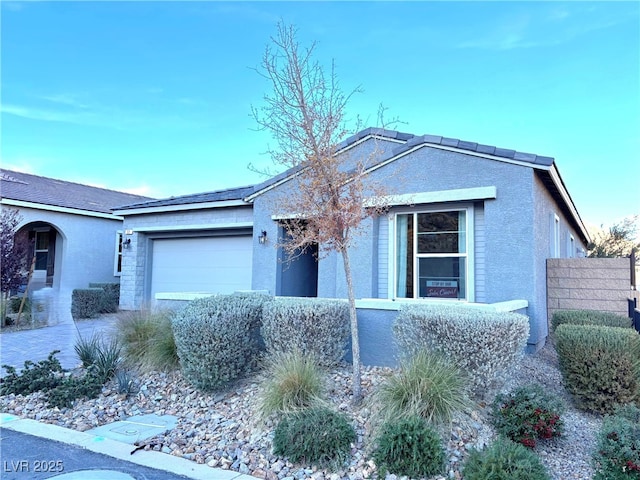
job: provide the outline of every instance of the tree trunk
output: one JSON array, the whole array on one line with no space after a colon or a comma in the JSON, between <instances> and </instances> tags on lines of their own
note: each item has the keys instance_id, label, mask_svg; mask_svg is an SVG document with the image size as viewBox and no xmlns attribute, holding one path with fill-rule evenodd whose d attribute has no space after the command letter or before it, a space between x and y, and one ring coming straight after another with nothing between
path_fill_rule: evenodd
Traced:
<instances>
[{"instance_id":1,"label":"tree trunk","mask_svg":"<svg viewBox=\"0 0 640 480\"><path fill-rule=\"evenodd\" d=\"M352 401L354 405L358 405L362 401L361 380L360 355L359 334L357 320L357 315L353 285L352 275L349 256L347 248L343 248L341 252L343 260L348 292L349 310L351 333L353 371L352 378Z\"/></svg>"}]
</instances>

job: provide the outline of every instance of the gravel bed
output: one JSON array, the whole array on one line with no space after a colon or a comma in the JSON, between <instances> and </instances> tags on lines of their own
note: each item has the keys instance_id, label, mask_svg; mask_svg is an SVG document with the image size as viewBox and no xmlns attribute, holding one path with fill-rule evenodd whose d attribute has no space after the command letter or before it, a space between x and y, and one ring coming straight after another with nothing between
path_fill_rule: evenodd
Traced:
<instances>
[{"instance_id":1,"label":"gravel bed","mask_svg":"<svg viewBox=\"0 0 640 480\"><path fill-rule=\"evenodd\" d=\"M345 366L332 371L329 397L336 410L346 413L353 419L358 438L352 449L351 462L337 472L311 466L295 465L272 454L273 421L258 422L255 414L259 390L259 376L251 377L240 382L224 393L208 394L197 391L185 381L179 372L142 374L137 376L138 391L128 398L115 392L115 383L107 385L97 399L79 401L70 409L48 409L41 393L24 396L9 395L0 397L0 411L81 431L137 415L153 413L160 415L170 414L178 417L177 427L166 434L144 441L145 448L160 451L214 467L238 472L269 480L358 480L378 477L377 469L369 454L371 442L371 409L367 401L355 409L350 402L350 368ZM563 388L553 347L547 346L536 354L524 356L502 389L506 391L524 383L536 382L564 399L568 407L564 416L565 433L562 437L547 441L540 441L535 449L553 479L592 479L591 455L595 447L595 436L601 425L601 418L578 411L570 406L570 400ZM467 411L457 414L443 433L448 461L446 476L436 476L433 480L461 479L460 469L470 449L483 447L496 436L488 420L488 407L481 402L472 405ZM366 399L376 387L392 370L386 368L363 368L363 393ZM387 475L387 480L395 480L395 475Z\"/></svg>"}]
</instances>

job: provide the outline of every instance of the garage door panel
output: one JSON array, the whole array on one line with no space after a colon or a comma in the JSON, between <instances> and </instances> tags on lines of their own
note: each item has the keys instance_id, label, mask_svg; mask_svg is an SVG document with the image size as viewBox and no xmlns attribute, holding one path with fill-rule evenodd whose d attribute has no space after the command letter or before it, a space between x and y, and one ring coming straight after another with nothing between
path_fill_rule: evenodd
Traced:
<instances>
[{"instance_id":1,"label":"garage door panel","mask_svg":"<svg viewBox=\"0 0 640 480\"><path fill-rule=\"evenodd\" d=\"M192 292L231 293L237 290L251 289L252 251L252 236L246 236L206 237L175 239L159 239L153 241L151 288L152 298L159 292Z\"/></svg>"}]
</instances>

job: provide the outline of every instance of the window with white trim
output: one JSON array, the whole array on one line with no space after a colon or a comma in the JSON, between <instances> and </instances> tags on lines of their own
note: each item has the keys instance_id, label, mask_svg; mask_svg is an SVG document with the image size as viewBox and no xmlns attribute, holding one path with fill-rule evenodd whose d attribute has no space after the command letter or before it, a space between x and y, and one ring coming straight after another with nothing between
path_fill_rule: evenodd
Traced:
<instances>
[{"instance_id":1,"label":"window with white trim","mask_svg":"<svg viewBox=\"0 0 640 480\"><path fill-rule=\"evenodd\" d=\"M550 254L551 258L560 258L560 221L559 217L555 214L553 214L552 219L552 232Z\"/></svg>"},{"instance_id":2,"label":"window with white trim","mask_svg":"<svg viewBox=\"0 0 640 480\"><path fill-rule=\"evenodd\" d=\"M576 249L574 236L571 234L569 234L569 239L567 248L568 248L567 256L568 258L572 258L576 257Z\"/></svg>"},{"instance_id":3,"label":"window with white trim","mask_svg":"<svg viewBox=\"0 0 640 480\"><path fill-rule=\"evenodd\" d=\"M396 214L395 293L397 298L429 298L469 300L469 280L468 276L470 243L471 234L468 227L472 209L464 208L446 211L426 211Z\"/></svg>"},{"instance_id":4,"label":"window with white trim","mask_svg":"<svg viewBox=\"0 0 640 480\"><path fill-rule=\"evenodd\" d=\"M119 231L116 234L116 239L114 265L114 276L120 276L122 271L122 264L123 242L123 232Z\"/></svg>"}]
</instances>

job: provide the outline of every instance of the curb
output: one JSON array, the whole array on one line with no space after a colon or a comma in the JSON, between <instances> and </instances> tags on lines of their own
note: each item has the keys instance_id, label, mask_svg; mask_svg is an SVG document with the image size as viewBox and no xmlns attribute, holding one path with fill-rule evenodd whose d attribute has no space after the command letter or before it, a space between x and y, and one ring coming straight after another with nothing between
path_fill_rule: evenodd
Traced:
<instances>
[{"instance_id":1,"label":"curb","mask_svg":"<svg viewBox=\"0 0 640 480\"><path fill-rule=\"evenodd\" d=\"M141 450L132 455L133 445L99 436L73 430L55 425L42 423L35 420L21 418L13 415L0 412L0 427L22 433L79 447L97 453L109 456L123 461L180 475L196 480L256 480L256 477L232 471L209 467L186 459L155 451Z\"/></svg>"}]
</instances>

